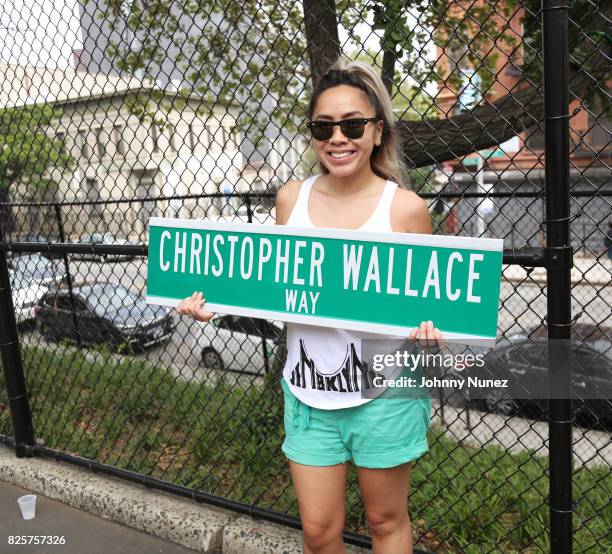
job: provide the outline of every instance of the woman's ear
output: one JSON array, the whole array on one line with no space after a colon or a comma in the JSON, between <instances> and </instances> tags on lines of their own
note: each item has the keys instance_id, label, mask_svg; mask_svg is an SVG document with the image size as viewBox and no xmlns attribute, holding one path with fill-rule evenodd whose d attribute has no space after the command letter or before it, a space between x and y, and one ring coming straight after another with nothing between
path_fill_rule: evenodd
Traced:
<instances>
[{"instance_id":1,"label":"woman's ear","mask_svg":"<svg viewBox=\"0 0 612 554\"><path fill-rule=\"evenodd\" d=\"M376 146L380 146L380 145L382 141L382 137L384 125L384 121L380 120L382 121L377 122L376 135L374 143Z\"/></svg>"}]
</instances>

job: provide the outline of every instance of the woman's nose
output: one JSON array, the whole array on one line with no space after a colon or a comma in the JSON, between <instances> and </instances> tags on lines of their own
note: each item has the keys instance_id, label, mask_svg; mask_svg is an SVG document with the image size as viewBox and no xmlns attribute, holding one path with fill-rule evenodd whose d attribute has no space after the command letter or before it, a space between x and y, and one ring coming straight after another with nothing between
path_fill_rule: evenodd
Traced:
<instances>
[{"instance_id":1,"label":"woman's nose","mask_svg":"<svg viewBox=\"0 0 612 554\"><path fill-rule=\"evenodd\" d=\"M342 132L340 125L337 125L332 128L332 136L329 140L333 142L344 142L348 140L347 138Z\"/></svg>"}]
</instances>

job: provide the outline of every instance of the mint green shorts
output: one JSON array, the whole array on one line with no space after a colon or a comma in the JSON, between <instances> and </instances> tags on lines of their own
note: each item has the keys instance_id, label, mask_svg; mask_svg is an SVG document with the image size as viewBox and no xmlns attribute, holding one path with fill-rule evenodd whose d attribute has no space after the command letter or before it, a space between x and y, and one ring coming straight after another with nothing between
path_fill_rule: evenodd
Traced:
<instances>
[{"instance_id":1,"label":"mint green shorts","mask_svg":"<svg viewBox=\"0 0 612 554\"><path fill-rule=\"evenodd\" d=\"M353 461L356 466L368 468L389 468L414 460L428 451L427 432L429 427L431 406L429 398L376 398L359 406L328 410L314 408L303 403L292 394L285 380L281 377L281 385L284 392L284 413L285 435L282 450L290 460L304 465L327 466Z\"/></svg>"}]
</instances>

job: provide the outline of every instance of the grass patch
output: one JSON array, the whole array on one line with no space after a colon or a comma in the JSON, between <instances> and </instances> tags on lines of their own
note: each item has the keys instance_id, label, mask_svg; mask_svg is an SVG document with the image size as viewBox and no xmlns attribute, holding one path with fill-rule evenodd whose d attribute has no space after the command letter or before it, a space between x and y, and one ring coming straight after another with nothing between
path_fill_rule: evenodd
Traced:
<instances>
[{"instance_id":1,"label":"grass patch","mask_svg":"<svg viewBox=\"0 0 612 554\"><path fill-rule=\"evenodd\" d=\"M214 387L176 378L171 372L140 359L126 358L118 363L108 352L100 352L95 362L82 352L61 346L53 350L24 346L22 350L36 437L49 447L247 503L298 516L297 505L286 461L281 451L283 436L283 402L277 388L238 390L230 374ZM420 547L443 552L463 552L467 554L487 552L549 552L547 460L529 452L511 454L498 447L475 448L458 444L444 435L441 429L433 426L430 431L430 451L413 466L409 506ZM574 514L574 547L577 552L612 552L609 524L612 519L612 475L609 467L577 469L574 473L574 498L579 501ZM368 533L355 468L350 465L346 529L361 533ZM0 376L0 433L13 435L4 384Z\"/></svg>"}]
</instances>

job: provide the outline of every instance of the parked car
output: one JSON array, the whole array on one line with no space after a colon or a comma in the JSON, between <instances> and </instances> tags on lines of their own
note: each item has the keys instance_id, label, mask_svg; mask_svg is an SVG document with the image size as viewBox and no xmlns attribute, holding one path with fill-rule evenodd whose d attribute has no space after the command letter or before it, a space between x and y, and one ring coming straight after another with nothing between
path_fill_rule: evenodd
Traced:
<instances>
[{"instance_id":1,"label":"parked car","mask_svg":"<svg viewBox=\"0 0 612 554\"><path fill-rule=\"evenodd\" d=\"M140 350L169 340L176 326L176 322L172 315L170 308L146 304L145 298L139 294L129 291L124 286L106 281L72 287L74 307L73 312L69 290L64 288L48 291L42 298L35 310L38 329L47 339L56 341L67 339L72 342L77 342L77 330L82 345L106 344L113 350L127 347L131 350Z\"/></svg>"},{"instance_id":2,"label":"parked car","mask_svg":"<svg viewBox=\"0 0 612 554\"><path fill-rule=\"evenodd\" d=\"M133 242L125 238L116 237L110 233L95 233L83 235L76 243L90 243L96 245L137 245L138 243ZM73 253L70 255L73 260L83 260L105 262L115 262L128 261L136 257L132 255L98 254L90 253Z\"/></svg>"},{"instance_id":3,"label":"parked car","mask_svg":"<svg viewBox=\"0 0 612 554\"><path fill-rule=\"evenodd\" d=\"M62 283L66 276L63 264L57 260L51 260L39 254L28 254L17 255L13 253L7 257L7 261L11 286L13 305L17 323L26 323L35 317L34 307L48 290Z\"/></svg>"},{"instance_id":4,"label":"parked car","mask_svg":"<svg viewBox=\"0 0 612 554\"><path fill-rule=\"evenodd\" d=\"M509 389L495 388L487 389L484 399L475 400L488 410L506 415L512 415L523 405L536 405L542 411L546 411L549 388L548 349L548 341L543 338L528 339L523 336L514 342L492 350L486 355L482 366L472 365L461 372L463 377L477 377L483 379L508 379ZM571 361L573 404L577 414L602 421L612 422L612 361L601 351L581 342L571 342Z\"/></svg>"},{"instance_id":5,"label":"parked car","mask_svg":"<svg viewBox=\"0 0 612 554\"><path fill-rule=\"evenodd\" d=\"M22 275L12 269L9 268L9 276L14 310L17 323L24 323L32 320L35 316L35 307L43 296L50 288L41 282L36 280L24 279Z\"/></svg>"},{"instance_id":6,"label":"parked car","mask_svg":"<svg viewBox=\"0 0 612 554\"><path fill-rule=\"evenodd\" d=\"M269 210L260 205L251 208L252 214L252 223L265 224L275 224L274 209ZM248 223L248 211L246 205L241 204L236 211L236 217L229 217L229 220L235 222L241 222Z\"/></svg>"},{"instance_id":7,"label":"parked car","mask_svg":"<svg viewBox=\"0 0 612 554\"><path fill-rule=\"evenodd\" d=\"M265 336L266 351L270 364L283 329L280 323L243 316L223 314L215 314L211 320L201 326L202 332L199 342L203 346L201 352L201 363L202 367L218 369L229 369L258 374L262 374L266 371L262 343Z\"/></svg>"},{"instance_id":8,"label":"parked car","mask_svg":"<svg viewBox=\"0 0 612 554\"><path fill-rule=\"evenodd\" d=\"M54 259L50 259L38 253L25 253L20 255L11 254L7 259L8 267L14 271L14 277L16 282L19 286L23 286L34 281L47 287L60 284L65 281L66 277L65 267L61 261Z\"/></svg>"},{"instance_id":9,"label":"parked car","mask_svg":"<svg viewBox=\"0 0 612 554\"><path fill-rule=\"evenodd\" d=\"M603 324L581 323L573 323L571 328L572 340L577 343L582 343L596 350L605 354L608 358L612 360L612 328L604 326ZM522 333L515 334L512 338L547 338L548 329L544 324L529 328Z\"/></svg>"}]
</instances>

